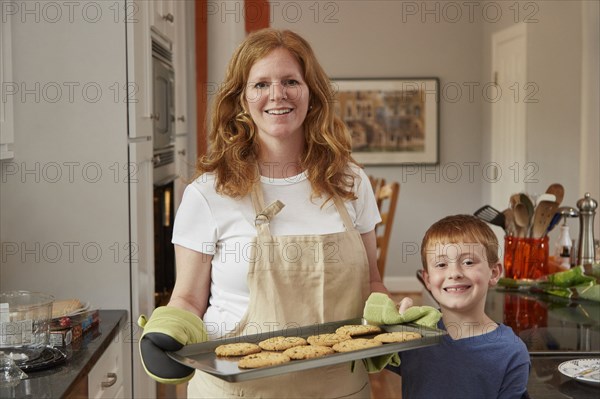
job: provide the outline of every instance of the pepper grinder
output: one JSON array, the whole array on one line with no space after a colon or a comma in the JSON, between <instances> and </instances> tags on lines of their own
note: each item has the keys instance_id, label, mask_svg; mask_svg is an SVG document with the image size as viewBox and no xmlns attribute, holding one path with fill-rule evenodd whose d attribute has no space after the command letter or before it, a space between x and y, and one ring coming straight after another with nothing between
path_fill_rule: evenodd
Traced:
<instances>
[{"instance_id":1,"label":"pepper grinder","mask_svg":"<svg viewBox=\"0 0 600 399\"><path fill-rule=\"evenodd\" d=\"M567 224L567 218L579 217L579 213L577 209L567 206L559 208L557 213L563 219L563 223L560 227L560 233L558 241L556 244L555 259L563 268L567 269L573 266L572 263L574 259L573 243L570 236L569 227Z\"/></svg>"},{"instance_id":2,"label":"pepper grinder","mask_svg":"<svg viewBox=\"0 0 600 399\"><path fill-rule=\"evenodd\" d=\"M595 259L594 236L593 227L594 217L598 204L596 200L592 199L589 192L585 193L584 197L577 202L577 206L579 210L580 224L578 250L578 260L577 265L583 265L592 264Z\"/></svg>"}]
</instances>

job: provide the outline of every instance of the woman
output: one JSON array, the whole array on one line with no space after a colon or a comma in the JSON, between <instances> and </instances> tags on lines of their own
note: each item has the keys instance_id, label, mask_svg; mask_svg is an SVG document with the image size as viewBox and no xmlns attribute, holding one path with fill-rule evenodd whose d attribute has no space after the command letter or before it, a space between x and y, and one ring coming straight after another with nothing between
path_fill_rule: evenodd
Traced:
<instances>
[{"instance_id":1,"label":"woman","mask_svg":"<svg viewBox=\"0 0 600 399\"><path fill-rule=\"evenodd\" d=\"M199 160L197 179L187 187L175 221L173 238L177 262L177 281L168 308L182 309L203 318L209 339L279 330L287 327L342 320L361 316L365 301L372 291L386 292L376 266L375 226L380 218L368 178L351 157L350 136L340 119L334 115L330 83L307 42L293 32L267 29L252 34L240 45L231 59L224 82L217 95L212 115L211 146L209 154ZM328 397L370 397L368 377L360 361L352 373L349 363L240 383L229 383L197 371L188 386L188 397Z\"/></svg>"}]
</instances>

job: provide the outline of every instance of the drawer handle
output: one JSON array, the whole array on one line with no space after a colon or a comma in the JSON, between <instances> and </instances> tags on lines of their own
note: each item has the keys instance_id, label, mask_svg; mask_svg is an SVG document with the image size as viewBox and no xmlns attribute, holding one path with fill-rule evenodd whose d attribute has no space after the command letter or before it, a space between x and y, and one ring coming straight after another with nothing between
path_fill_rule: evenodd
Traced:
<instances>
[{"instance_id":1,"label":"drawer handle","mask_svg":"<svg viewBox=\"0 0 600 399\"><path fill-rule=\"evenodd\" d=\"M117 374L115 373L110 372L106 374L107 380L102 382L101 383L101 387L105 389L110 387L114 385L117 381Z\"/></svg>"}]
</instances>

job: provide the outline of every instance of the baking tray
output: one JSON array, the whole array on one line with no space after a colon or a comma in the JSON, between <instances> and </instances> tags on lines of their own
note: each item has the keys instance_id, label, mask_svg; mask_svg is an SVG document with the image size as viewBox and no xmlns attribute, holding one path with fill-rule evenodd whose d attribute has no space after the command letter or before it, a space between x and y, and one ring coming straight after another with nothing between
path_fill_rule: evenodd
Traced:
<instances>
[{"instance_id":1,"label":"baking tray","mask_svg":"<svg viewBox=\"0 0 600 399\"><path fill-rule=\"evenodd\" d=\"M337 353L317 358L302 360L293 360L287 363L273 366L254 369L240 369L237 364L241 357L218 357L214 352L216 347L223 344L239 342L257 343L268 338L279 336L299 336L305 338L312 335L332 333L341 326L351 324L367 324L360 318L300 327L296 327L283 330L216 340L187 346L176 352L168 352L169 356L176 361L187 366L203 371L221 379L231 382L238 382L338 364L386 354L438 344L446 332L441 330L428 328L413 324L381 325L382 332L411 331L420 333L422 338L399 343L384 344L380 346L349 352ZM378 334L371 334L360 338L370 338Z\"/></svg>"}]
</instances>

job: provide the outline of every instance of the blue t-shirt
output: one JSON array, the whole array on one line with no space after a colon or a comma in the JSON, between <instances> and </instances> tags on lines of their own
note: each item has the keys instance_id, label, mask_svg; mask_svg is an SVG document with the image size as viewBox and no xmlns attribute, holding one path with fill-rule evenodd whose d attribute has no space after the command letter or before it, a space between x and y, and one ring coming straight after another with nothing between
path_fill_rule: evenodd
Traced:
<instances>
[{"instance_id":1,"label":"blue t-shirt","mask_svg":"<svg viewBox=\"0 0 600 399\"><path fill-rule=\"evenodd\" d=\"M443 337L439 345L400 352L401 365L393 370L402 375L402 397L410 399L455 399L466 399L521 398L526 391L530 367L530 358L526 346L507 325L500 324L496 329L481 335L454 340L448 335ZM445 329L441 319L437 327Z\"/></svg>"}]
</instances>

